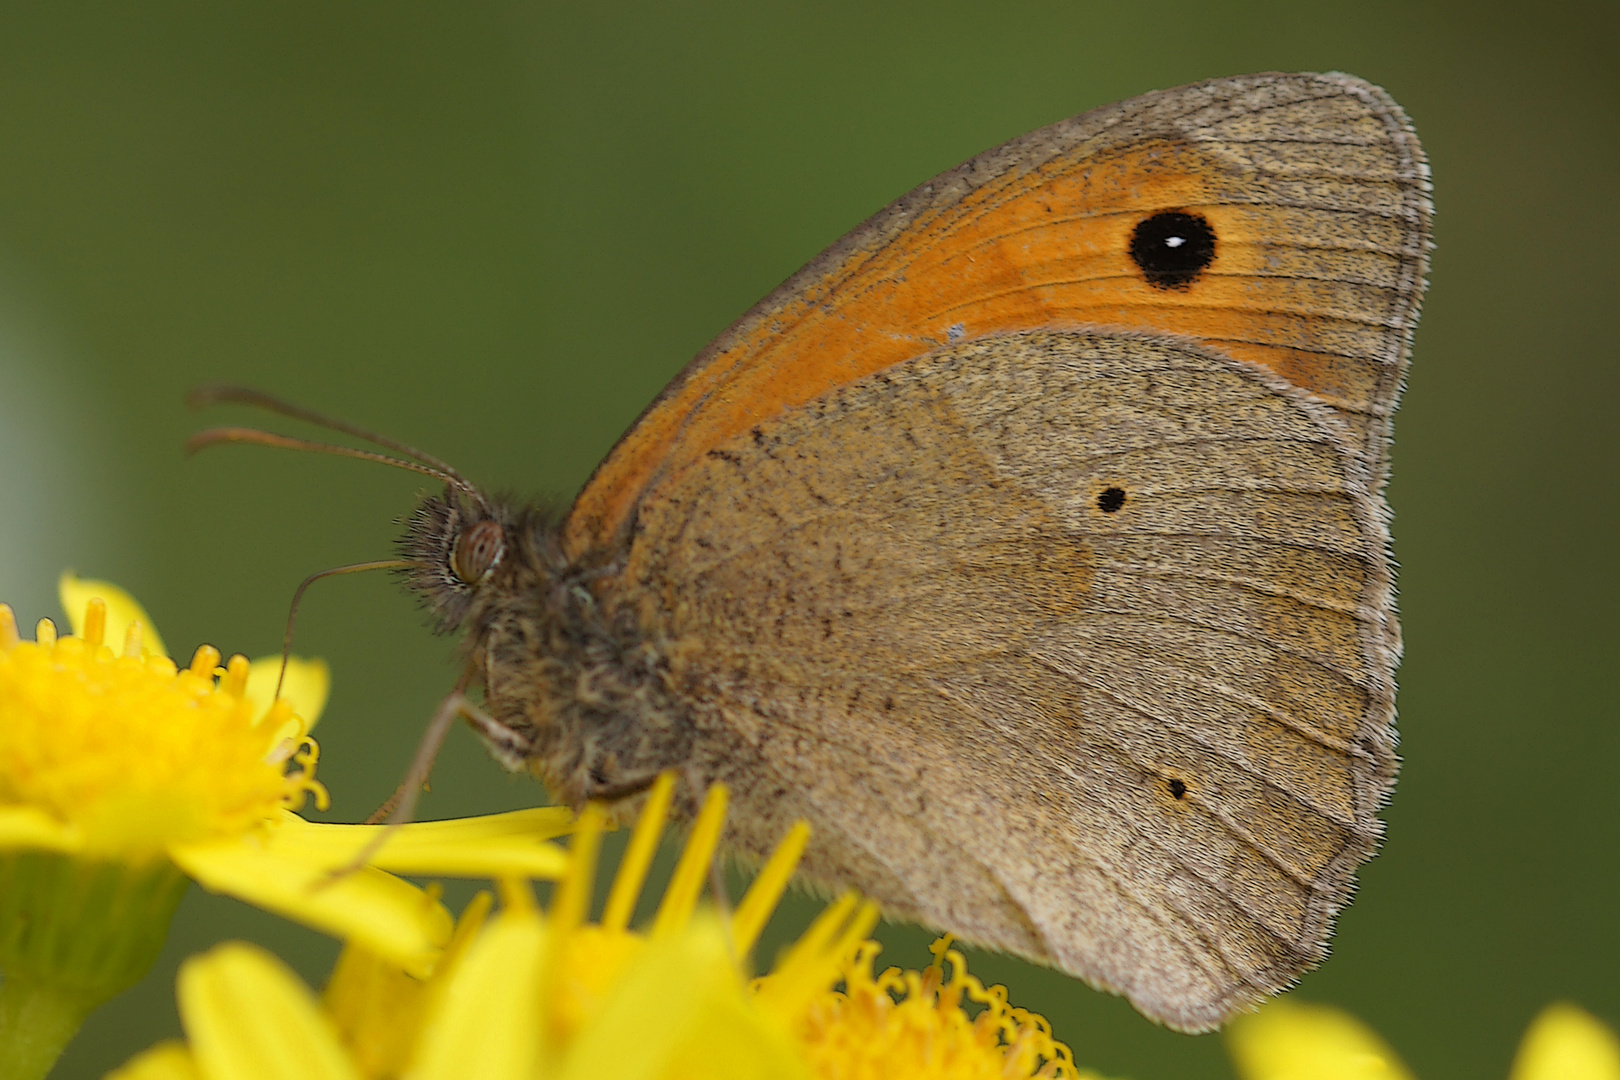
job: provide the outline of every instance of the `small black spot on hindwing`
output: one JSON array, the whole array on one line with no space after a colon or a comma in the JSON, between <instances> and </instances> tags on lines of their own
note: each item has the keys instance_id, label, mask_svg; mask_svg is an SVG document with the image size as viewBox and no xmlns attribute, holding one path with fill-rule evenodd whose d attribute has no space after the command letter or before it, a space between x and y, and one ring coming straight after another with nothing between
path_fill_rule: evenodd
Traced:
<instances>
[{"instance_id":1,"label":"small black spot on hindwing","mask_svg":"<svg viewBox=\"0 0 1620 1080\"><path fill-rule=\"evenodd\" d=\"M1124 504L1126 500L1126 493L1123 489L1116 487L1110 487L1098 494L1097 503L1100 510L1105 513L1113 513L1119 510Z\"/></svg>"},{"instance_id":2,"label":"small black spot on hindwing","mask_svg":"<svg viewBox=\"0 0 1620 1080\"><path fill-rule=\"evenodd\" d=\"M1178 778L1171 778L1168 782L1168 788L1173 797L1178 800L1184 799L1187 793L1188 789L1184 782Z\"/></svg>"},{"instance_id":3,"label":"small black spot on hindwing","mask_svg":"<svg viewBox=\"0 0 1620 1080\"><path fill-rule=\"evenodd\" d=\"M1204 216L1177 211L1163 211L1141 221L1133 231L1129 249L1132 260L1142 272L1148 284L1159 289L1186 290L1216 258L1216 234Z\"/></svg>"}]
</instances>

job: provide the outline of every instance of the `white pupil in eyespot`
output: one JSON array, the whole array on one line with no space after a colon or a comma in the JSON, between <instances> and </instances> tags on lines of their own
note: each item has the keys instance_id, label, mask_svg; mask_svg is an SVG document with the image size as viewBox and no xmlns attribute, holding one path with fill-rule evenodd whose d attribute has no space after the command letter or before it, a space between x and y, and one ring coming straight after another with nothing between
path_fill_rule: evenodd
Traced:
<instances>
[{"instance_id":1,"label":"white pupil in eyespot","mask_svg":"<svg viewBox=\"0 0 1620 1080\"><path fill-rule=\"evenodd\" d=\"M1170 248L1178 248L1186 243L1185 237L1172 236L1165 239L1165 245Z\"/></svg>"}]
</instances>

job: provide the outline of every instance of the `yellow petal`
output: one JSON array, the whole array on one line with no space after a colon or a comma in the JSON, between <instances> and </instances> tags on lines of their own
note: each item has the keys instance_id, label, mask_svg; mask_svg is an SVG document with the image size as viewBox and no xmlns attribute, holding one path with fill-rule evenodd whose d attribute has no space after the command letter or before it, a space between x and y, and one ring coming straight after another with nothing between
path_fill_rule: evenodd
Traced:
<instances>
[{"instance_id":1,"label":"yellow petal","mask_svg":"<svg viewBox=\"0 0 1620 1080\"><path fill-rule=\"evenodd\" d=\"M573 814L565 808L549 807L464 819L412 823L395 828L380 848L368 858L368 863L390 872L427 876L560 878L568 866L568 855L561 847L544 841L571 829ZM308 822L289 812L269 839L270 850L333 869L347 866L385 827Z\"/></svg>"},{"instance_id":2,"label":"yellow petal","mask_svg":"<svg viewBox=\"0 0 1620 1080\"><path fill-rule=\"evenodd\" d=\"M411 1074L413 1080L460 1080L474 1076L482 1080L533 1080L541 1060L538 1017L545 932L538 913L508 911L494 920L468 950L429 1017Z\"/></svg>"},{"instance_id":3,"label":"yellow petal","mask_svg":"<svg viewBox=\"0 0 1620 1080\"><path fill-rule=\"evenodd\" d=\"M323 991L323 1004L360 1070L369 1077L399 1077L405 1074L414 1055L425 1016L452 977L471 943L477 939L493 901L488 891L478 893L462 912L450 943L445 948L429 980L411 978L395 965L350 941L343 948Z\"/></svg>"},{"instance_id":4,"label":"yellow petal","mask_svg":"<svg viewBox=\"0 0 1620 1080\"><path fill-rule=\"evenodd\" d=\"M694 908L704 883L723 829L729 794L726 785L717 782L709 788L704 802L691 827L676 866L654 918L651 935L657 937L673 932L684 926Z\"/></svg>"},{"instance_id":5,"label":"yellow petal","mask_svg":"<svg viewBox=\"0 0 1620 1080\"><path fill-rule=\"evenodd\" d=\"M671 801L675 782L675 771L666 769L654 783L643 804L613 880L600 922L601 928L611 934L627 928L656 851Z\"/></svg>"},{"instance_id":6,"label":"yellow petal","mask_svg":"<svg viewBox=\"0 0 1620 1080\"><path fill-rule=\"evenodd\" d=\"M22 805L0 806L0 849L35 848L67 853L81 851L86 844L82 829L59 821L38 807Z\"/></svg>"},{"instance_id":7,"label":"yellow petal","mask_svg":"<svg viewBox=\"0 0 1620 1080\"><path fill-rule=\"evenodd\" d=\"M1573 1004L1558 1001L1544 1009L1530 1026L1517 1052L1510 1080L1620 1080L1620 1042L1612 1029Z\"/></svg>"},{"instance_id":8,"label":"yellow petal","mask_svg":"<svg viewBox=\"0 0 1620 1080\"><path fill-rule=\"evenodd\" d=\"M751 950L786 888L808 843L810 828L807 822L799 820L789 831L760 870L731 918L736 952L744 956Z\"/></svg>"},{"instance_id":9,"label":"yellow petal","mask_svg":"<svg viewBox=\"0 0 1620 1080\"><path fill-rule=\"evenodd\" d=\"M79 578L69 570L59 578L59 597L75 636L83 636L86 605L93 598L101 598L107 606L108 616L104 641L117 653L121 651L130 623L138 621L141 625L141 638L145 650L154 655L168 656L167 651L151 619L140 605L123 589L104 581Z\"/></svg>"},{"instance_id":10,"label":"yellow petal","mask_svg":"<svg viewBox=\"0 0 1620 1080\"><path fill-rule=\"evenodd\" d=\"M577 1034L560 1071L560 1080L591 1080L610 1076L618 1080L648 1080L668 1076L700 1076L708 1080L785 1080L808 1075L805 1064L786 1033L768 1020L750 1002L730 954L727 929L706 911L661 937L650 939L594 1019Z\"/></svg>"},{"instance_id":11,"label":"yellow petal","mask_svg":"<svg viewBox=\"0 0 1620 1080\"><path fill-rule=\"evenodd\" d=\"M295 657L289 658L286 674L281 687L281 695L305 722L306 730L314 727L328 700L330 685L330 668L324 660ZM244 697L253 704L255 717L263 717L274 701L277 681L280 677L281 659L279 655L260 658L251 662ZM290 737L294 734L290 729L278 737Z\"/></svg>"},{"instance_id":12,"label":"yellow petal","mask_svg":"<svg viewBox=\"0 0 1620 1080\"><path fill-rule=\"evenodd\" d=\"M871 901L861 901L858 894L849 892L823 910L803 935L779 956L770 976L755 988L755 999L762 1008L781 1018L799 1018L812 1001L840 979L846 963L858 944L867 937L880 919L879 907Z\"/></svg>"},{"instance_id":13,"label":"yellow petal","mask_svg":"<svg viewBox=\"0 0 1620 1080\"><path fill-rule=\"evenodd\" d=\"M309 989L283 964L267 952L246 943L230 942L183 963L179 974L177 995L183 1023L200 1073L210 1080L361 1080Z\"/></svg>"},{"instance_id":14,"label":"yellow petal","mask_svg":"<svg viewBox=\"0 0 1620 1080\"><path fill-rule=\"evenodd\" d=\"M1252 1015L1233 1021L1226 1029L1227 1046L1242 1080L1412 1080L1404 1065L1378 1035L1350 1014L1332 1007L1279 999Z\"/></svg>"},{"instance_id":15,"label":"yellow petal","mask_svg":"<svg viewBox=\"0 0 1620 1080\"><path fill-rule=\"evenodd\" d=\"M188 1047L176 1040L166 1040L138 1054L121 1067L107 1074L104 1080L201 1080Z\"/></svg>"},{"instance_id":16,"label":"yellow petal","mask_svg":"<svg viewBox=\"0 0 1620 1080\"><path fill-rule=\"evenodd\" d=\"M353 940L420 977L430 972L440 949L450 936L453 921L444 906L410 883L369 866L333 878L329 862L312 862L275 849L258 834L244 837L172 846L169 854L184 871L208 890L230 895L345 940Z\"/></svg>"}]
</instances>

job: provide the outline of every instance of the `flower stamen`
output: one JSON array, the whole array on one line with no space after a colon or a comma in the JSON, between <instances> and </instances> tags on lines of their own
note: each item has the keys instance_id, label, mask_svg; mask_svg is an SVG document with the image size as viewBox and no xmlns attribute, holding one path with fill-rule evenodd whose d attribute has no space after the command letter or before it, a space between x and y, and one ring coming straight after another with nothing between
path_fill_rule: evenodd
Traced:
<instances>
[{"instance_id":1,"label":"flower stamen","mask_svg":"<svg viewBox=\"0 0 1620 1080\"><path fill-rule=\"evenodd\" d=\"M218 684L220 691L238 699L245 697L250 664L245 655L237 654L231 657L227 664Z\"/></svg>"},{"instance_id":2,"label":"flower stamen","mask_svg":"<svg viewBox=\"0 0 1620 1080\"><path fill-rule=\"evenodd\" d=\"M87 601L84 630L82 637L88 649L93 651L98 650L104 644L107 621L107 607L105 601L98 597Z\"/></svg>"},{"instance_id":3,"label":"flower stamen","mask_svg":"<svg viewBox=\"0 0 1620 1080\"><path fill-rule=\"evenodd\" d=\"M140 621L131 621L126 629L122 656L137 659L143 655L143 635Z\"/></svg>"},{"instance_id":4,"label":"flower stamen","mask_svg":"<svg viewBox=\"0 0 1620 1080\"><path fill-rule=\"evenodd\" d=\"M221 659L221 655L218 649L208 644L203 644L196 649L188 669L190 673L199 677L212 679Z\"/></svg>"},{"instance_id":5,"label":"flower stamen","mask_svg":"<svg viewBox=\"0 0 1620 1080\"><path fill-rule=\"evenodd\" d=\"M282 804L287 809L296 811L302 808L307 798L313 796L317 810L326 811L330 805L330 797L325 785L314 778L320 752L319 744L306 734L301 734L294 745L297 749L291 756L294 763L302 766L301 770L287 775L289 787ZM298 726L302 730L303 723L291 712L291 706L282 699L278 699L267 718L267 723L278 724L277 711L281 710L280 724L294 718Z\"/></svg>"}]
</instances>

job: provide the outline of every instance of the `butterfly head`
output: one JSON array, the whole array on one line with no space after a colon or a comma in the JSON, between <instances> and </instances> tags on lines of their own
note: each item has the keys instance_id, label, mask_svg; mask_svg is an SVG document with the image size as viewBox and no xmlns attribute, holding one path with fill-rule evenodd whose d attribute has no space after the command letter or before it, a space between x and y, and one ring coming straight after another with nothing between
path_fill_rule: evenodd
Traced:
<instances>
[{"instance_id":1,"label":"butterfly head","mask_svg":"<svg viewBox=\"0 0 1620 1080\"><path fill-rule=\"evenodd\" d=\"M475 612L487 606L489 599L510 588L517 562L532 565L535 560L526 557L524 535L529 515L513 509L507 502L472 495L451 486L443 494L426 497L412 514L399 546L401 557L409 566L402 571L411 590L421 598L436 632L449 633L468 625Z\"/></svg>"}]
</instances>

